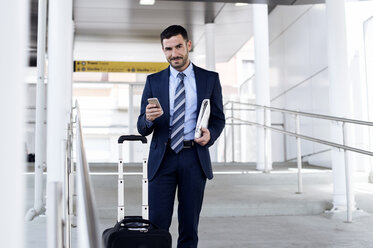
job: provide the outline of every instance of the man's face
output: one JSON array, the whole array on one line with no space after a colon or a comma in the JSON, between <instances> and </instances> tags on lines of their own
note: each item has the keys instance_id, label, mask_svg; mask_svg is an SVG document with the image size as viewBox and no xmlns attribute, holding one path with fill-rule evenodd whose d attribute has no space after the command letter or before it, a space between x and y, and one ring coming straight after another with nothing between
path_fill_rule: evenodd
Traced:
<instances>
[{"instance_id":1,"label":"man's face","mask_svg":"<svg viewBox=\"0 0 373 248\"><path fill-rule=\"evenodd\" d=\"M163 39L162 44L162 48L167 60L173 68L174 68L179 71L183 71L184 70L188 67L189 63L189 59L188 55L190 50L191 50L191 41L186 42L183 38L181 34L175 36L173 36L168 39Z\"/></svg>"}]
</instances>

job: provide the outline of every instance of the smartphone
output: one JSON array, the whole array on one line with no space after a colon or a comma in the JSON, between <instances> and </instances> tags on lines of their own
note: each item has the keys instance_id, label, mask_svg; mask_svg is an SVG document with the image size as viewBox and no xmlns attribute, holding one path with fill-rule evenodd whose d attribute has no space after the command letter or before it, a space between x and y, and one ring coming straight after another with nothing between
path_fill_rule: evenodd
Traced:
<instances>
[{"instance_id":1,"label":"smartphone","mask_svg":"<svg viewBox=\"0 0 373 248\"><path fill-rule=\"evenodd\" d=\"M156 98L148 98L147 100L149 104L155 104L157 108L158 107L161 108L162 112L163 110L158 99Z\"/></svg>"}]
</instances>

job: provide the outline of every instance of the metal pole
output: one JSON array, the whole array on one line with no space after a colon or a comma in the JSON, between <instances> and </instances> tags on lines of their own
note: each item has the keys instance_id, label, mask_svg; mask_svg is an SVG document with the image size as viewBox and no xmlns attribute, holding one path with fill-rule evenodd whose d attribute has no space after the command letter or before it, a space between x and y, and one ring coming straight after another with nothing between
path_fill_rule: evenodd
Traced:
<instances>
[{"instance_id":1,"label":"metal pole","mask_svg":"<svg viewBox=\"0 0 373 248\"><path fill-rule=\"evenodd\" d=\"M267 133L267 129L268 128L264 127L264 172L268 172L267 164L268 162L268 150ZM263 112L264 118L263 118L265 127L267 124L267 109L264 109Z\"/></svg>"},{"instance_id":2,"label":"metal pole","mask_svg":"<svg viewBox=\"0 0 373 248\"><path fill-rule=\"evenodd\" d=\"M283 144L284 152L283 150L284 154L284 161L288 160L287 159L287 153L286 140L286 136L287 135L283 134ZM287 129L286 128L286 117L284 112L281 112L283 121L283 130Z\"/></svg>"},{"instance_id":3,"label":"metal pole","mask_svg":"<svg viewBox=\"0 0 373 248\"><path fill-rule=\"evenodd\" d=\"M227 137L226 126L224 129L224 163L228 162L227 161Z\"/></svg>"},{"instance_id":4,"label":"metal pole","mask_svg":"<svg viewBox=\"0 0 373 248\"><path fill-rule=\"evenodd\" d=\"M37 74L36 97L36 106L35 129L35 169L34 181L35 185L34 194L34 207L28 210L25 219L31 221L37 216L45 213L43 178L43 172L46 165L46 125L45 123L46 119L45 100L46 96L45 87L45 61L46 39L46 20L47 4L46 0L39 0L38 9L38 26L37 49Z\"/></svg>"},{"instance_id":5,"label":"metal pole","mask_svg":"<svg viewBox=\"0 0 373 248\"><path fill-rule=\"evenodd\" d=\"M347 222L350 223L352 222L352 212L351 201L352 203L351 196L351 182L350 178L351 170L349 162L349 152L345 149L344 149L345 169L346 192L347 210ZM348 137L346 124L344 121L342 126L343 130L343 144L344 146L348 146Z\"/></svg>"},{"instance_id":6,"label":"metal pole","mask_svg":"<svg viewBox=\"0 0 373 248\"><path fill-rule=\"evenodd\" d=\"M134 134L133 129L134 118L133 115L133 85L131 84L129 84L129 105L128 109L129 119L129 124L128 122L129 130L129 134ZM129 162L133 162L134 160L133 152L134 150L134 142L129 142Z\"/></svg>"},{"instance_id":7,"label":"metal pole","mask_svg":"<svg viewBox=\"0 0 373 248\"><path fill-rule=\"evenodd\" d=\"M265 130L266 134L266 157L265 168L267 172L271 171L272 169L272 149L271 134L271 130L272 129L268 128ZM265 108L265 116L266 114L265 124L266 126L271 127L271 111L269 108Z\"/></svg>"},{"instance_id":8,"label":"metal pole","mask_svg":"<svg viewBox=\"0 0 373 248\"><path fill-rule=\"evenodd\" d=\"M74 136L73 128L74 130L74 120L73 109L75 109L78 105L77 99L74 106L71 111L70 130L70 154L69 154L71 159L70 164L70 171L68 179L69 187L69 209L71 228L72 226L76 227L76 223L75 220L74 215L76 215L76 210L74 207L74 199L76 187L75 186L75 182L76 168L74 163L73 162L73 158L74 144L73 140Z\"/></svg>"},{"instance_id":9,"label":"metal pole","mask_svg":"<svg viewBox=\"0 0 373 248\"><path fill-rule=\"evenodd\" d=\"M234 152L235 154L234 143L234 125L232 125L231 130L232 138L231 136L232 142L232 162L235 162L235 157ZM231 123L234 124L234 111L233 113L234 109L233 111L234 107L234 103L232 101L231 106L231 112L232 116Z\"/></svg>"},{"instance_id":10,"label":"metal pole","mask_svg":"<svg viewBox=\"0 0 373 248\"><path fill-rule=\"evenodd\" d=\"M297 135L296 139L297 145L297 157L298 175L298 192L295 193L300 194L303 192L302 185L302 166L301 147L301 140ZM300 126L299 115L295 115L296 127L296 134L300 134Z\"/></svg>"},{"instance_id":11,"label":"metal pole","mask_svg":"<svg viewBox=\"0 0 373 248\"><path fill-rule=\"evenodd\" d=\"M66 146L66 159L64 185L65 189L64 190L65 194L64 195L64 214L65 226L64 224L65 242L66 248L70 248L72 244L71 239L71 233L72 207L73 195L72 193L71 182L72 164L72 158L71 154L72 150L72 139L73 137L72 132L73 126L72 121L72 117L69 124L68 125L68 130Z\"/></svg>"},{"instance_id":12,"label":"metal pole","mask_svg":"<svg viewBox=\"0 0 373 248\"><path fill-rule=\"evenodd\" d=\"M119 160L118 161L118 183L117 181L118 187L118 198L117 217L117 221L119 222L124 219L125 214L124 197L124 179L123 175L124 171L123 158L123 143L119 144L118 145L118 156Z\"/></svg>"}]
</instances>

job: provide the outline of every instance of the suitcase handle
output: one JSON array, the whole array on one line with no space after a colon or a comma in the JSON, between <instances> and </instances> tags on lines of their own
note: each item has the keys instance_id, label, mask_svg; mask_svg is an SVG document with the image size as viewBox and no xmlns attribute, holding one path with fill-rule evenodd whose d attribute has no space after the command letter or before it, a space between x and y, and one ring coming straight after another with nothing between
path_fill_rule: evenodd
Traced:
<instances>
[{"instance_id":1,"label":"suitcase handle","mask_svg":"<svg viewBox=\"0 0 373 248\"><path fill-rule=\"evenodd\" d=\"M120 144L127 140L130 141L140 141L144 144L148 143L147 142L147 141L146 137L145 137L141 135L123 135L121 136L120 136L118 140L118 144Z\"/></svg>"},{"instance_id":2,"label":"suitcase handle","mask_svg":"<svg viewBox=\"0 0 373 248\"><path fill-rule=\"evenodd\" d=\"M127 218L126 216L126 218L116 224L114 227L115 230L118 231L122 228L140 228L155 229L159 229L156 225L152 224L149 220L143 219L139 217L132 217ZM145 224L148 226L133 226L127 225L132 223L141 224Z\"/></svg>"}]
</instances>

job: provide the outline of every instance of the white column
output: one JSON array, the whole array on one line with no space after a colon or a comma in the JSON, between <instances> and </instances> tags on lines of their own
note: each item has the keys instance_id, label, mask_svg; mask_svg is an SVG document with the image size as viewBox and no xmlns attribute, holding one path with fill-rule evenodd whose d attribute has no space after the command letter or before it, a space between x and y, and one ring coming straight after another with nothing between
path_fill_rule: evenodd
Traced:
<instances>
[{"instance_id":1,"label":"white column","mask_svg":"<svg viewBox=\"0 0 373 248\"><path fill-rule=\"evenodd\" d=\"M61 1L49 0L48 51L49 70L48 73L48 98L47 109L48 113L47 118L47 155L48 175L47 177L48 187L57 183L64 183L64 170L66 151L67 125L70 118L71 95L72 71L72 17L72 0ZM48 216L47 228L48 244L53 244L53 240L57 237L53 230L59 230L53 220L53 208L55 196L48 195L47 200L47 218ZM54 191L46 189L49 193Z\"/></svg>"},{"instance_id":2,"label":"white column","mask_svg":"<svg viewBox=\"0 0 373 248\"><path fill-rule=\"evenodd\" d=\"M269 69L269 49L268 26L268 8L267 4L253 4L253 22L254 28L255 50L255 84L256 104L261 105L270 106ZM257 127L257 170L268 171L272 170L271 140L271 130L265 130L261 127ZM271 120L270 111L266 111L266 115L264 119L264 110L259 108L256 110L257 122L269 126L271 125Z\"/></svg>"},{"instance_id":3,"label":"white column","mask_svg":"<svg viewBox=\"0 0 373 248\"><path fill-rule=\"evenodd\" d=\"M215 56L215 24L213 23L206 23L205 26L205 41L206 61L206 69L208 70L215 71L215 63L216 65ZM210 154L212 162L216 162L218 160L217 155L217 150L218 146L217 145L217 140L214 145L209 148L211 154Z\"/></svg>"},{"instance_id":4,"label":"white column","mask_svg":"<svg viewBox=\"0 0 373 248\"><path fill-rule=\"evenodd\" d=\"M28 26L29 16L28 5L29 1L23 0L13 0L11 1L3 1L0 10L0 29L3 35L0 40L0 47L1 51L0 62L0 73L1 77L0 86L0 113L1 117L0 128L1 135L0 144L0 155L1 159L0 174L0 194L1 198L0 225L0 243L2 247L9 247L20 248L24 247L24 217L25 196L24 191L25 187L23 174L25 166L26 155L25 148L25 107L24 103L25 95L25 86L24 79L28 46Z\"/></svg>"},{"instance_id":5,"label":"white column","mask_svg":"<svg viewBox=\"0 0 373 248\"><path fill-rule=\"evenodd\" d=\"M367 105L367 118L369 121L373 121L373 60L370 59L373 52L373 19L371 19L365 23L364 28L365 32L364 33L365 55L365 61L366 69L365 67L366 73L366 83ZM370 141L368 146L371 151L373 151L373 130L370 129L367 139ZM370 180L373 181L373 157L369 157L370 161L369 163L370 168Z\"/></svg>"},{"instance_id":6,"label":"white column","mask_svg":"<svg viewBox=\"0 0 373 248\"><path fill-rule=\"evenodd\" d=\"M35 186L34 193L34 207L29 210L26 216L27 221L32 219L45 211L44 202L43 171L46 165L46 115L45 104L46 100L45 81L45 60L46 38L46 26L47 4L46 0L39 0L38 9L38 26L37 49L37 78L36 101L35 134L35 171L34 182Z\"/></svg>"},{"instance_id":7,"label":"white column","mask_svg":"<svg viewBox=\"0 0 373 248\"><path fill-rule=\"evenodd\" d=\"M69 122L70 118L70 115L71 109L73 105L73 98L72 100L73 92L73 77L72 79L73 73L74 60L73 57L74 43L74 39L75 25L72 19L72 15L71 13L71 18L68 24L67 23L67 27L69 31L67 39L68 44L67 45L67 64L68 62L67 71L68 75L66 75L68 81L66 83L66 99L65 103L66 103L65 109L68 110L67 116L66 117ZM73 0L68 0L69 5L71 1L71 8L73 8L72 6L72 2Z\"/></svg>"},{"instance_id":8,"label":"white column","mask_svg":"<svg viewBox=\"0 0 373 248\"><path fill-rule=\"evenodd\" d=\"M206 58L206 69L208 70L215 71L215 62L216 64L215 57L215 24L213 23L206 23L205 26L205 38Z\"/></svg>"},{"instance_id":9,"label":"white column","mask_svg":"<svg viewBox=\"0 0 373 248\"><path fill-rule=\"evenodd\" d=\"M330 108L330 115L351 118L352 114L352 107L351 86L348 79L348 65L347 42L346 29L345 6L345 0L327 0L326 5L328 25L328 66L330 86L329 85ZM333 182L333 210L346 210L345 158L343 150L333 149L332 154ZM343 136L342 125L339 123L331 123L331 140L334 142L343 143ZM354 194L352 194L351 206L355 206Z\"/></svg>"}]
</instances>

